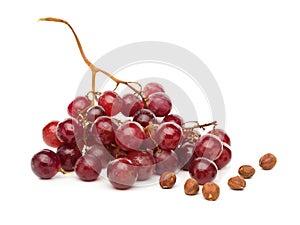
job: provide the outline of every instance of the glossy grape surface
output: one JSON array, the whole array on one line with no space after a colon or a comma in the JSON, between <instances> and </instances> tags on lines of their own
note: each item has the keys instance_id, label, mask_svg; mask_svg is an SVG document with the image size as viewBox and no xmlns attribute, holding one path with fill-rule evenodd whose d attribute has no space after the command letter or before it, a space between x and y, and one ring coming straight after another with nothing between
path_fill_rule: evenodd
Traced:
<instances>
[{"instance_id":1,"label":"glossy grape surface","mask_svg":"<svg viewBox=\"0 0 300 225\"><path fill-rule=\"evenodd\" d=\"M229 137L225 131L221 129L214 129L210 131L209 132L209 133L215 135L223 142L229 145L229 146L231 145L231 141Z\"/></svg>"},{"instance_id":2,"label":"glossy grape surface","mask_svg":"<svg viewBox=\"0 0 300 225\"><path fill-rule=\"evenodd\" d=\"M199 157L204 157L208 159L213 160L217 159L221 154L223 150L223 146L222 143L219 138L215 136L210 134L205 134L207 135L202 135L197 141L195 144L195 150L194 148L195 154Z\"/></svg>"},{"instance_id":3,"label":"glossy grape surface","mask_svg":"<svg viewBox=\"0 0 300 225\"><path fill-rule=\"evenodd\" d=\"M126 116L131 117L138 111L143 108L144 105L142 100L134 95L135 94L127 94L122 97L123 102L122 108L121 110L122 114Z\"/></svg>"},{"instance_id":4,"label":"glossy grape surface","mask_svg":"<svg viewBox=\"0 0 300 225\"><path fill-rule=\"evenodd\" d=\"M83 128L82 126L76 119L72 118L68 118L58 124L56 132L58 138L61 142L66 143L75 143L76 141L77 140L82 138L83 134Z\"/></svg>"},{"instance_id":5,"label":"glossy grape surface","mask_svg":"<svg viewBox=\"0 0 300 225\"><path fill-rule=\"evenodd\" d=\"M145 151L132 151L128 153L127 158L132 161L133 165L134 165L137 167L138 171L138 176L137 180L142 181L149 179L154 173L155 167L155 160L153 156L149 152Z\"/></svg>"},{"instance_id":6,"label":"glossy grape surface","mask_svg":"<svg viewBox=\"0 0 300 225\"><path fill-rule=\"evenodd\" d=\"M106 116L103 116L96 119L91 128L92 129L91 131L95 138L98 143L103 145L105 146L110 145L115 143L115 132L118 127L118 125L116 121L110 117Z\"/></svg>"},{"instance_id":7,"label":"glossy grape surface","mask_svg":"<svg viewBox=\"0 0 300 225\"><path fill-rule=\"evenodd\" d=\"M112 161L108 164L107 171L107 176L111 184L117 189L127 189L133 186L133 185L136 181L138 176L138 171L137 169L129 159L123 158L119 158Z\"/></svg>"},{"instance_id":8,"label":"glossy grape surface","mask_svg":"<svg viewBox=\"0 0 300 225\"><path fill-rule=\"evenodd\" d=\"M59 147L62 143L57 137L56 132L59 121L55 121L57 120L49 122L47 125L46 124L42 130L42 136L45 143L49 146L55 148Z\"/></svg>"},{"instance_id":9,"label":"glossy grape surface","mask_svg":"<svg viewBox=\"0 0 300 225\"><path fill-rule=\"evenodd\" d=\"M228 165L231 160L232 156L232 152L230 148L230 146L225 143L223 143L223 150L221 155L215 160L214 161L217 166L219 170L226 166L227 165Z\"/></svg>"},{"instance_id":10,"label":"glossy grape surface","mask_svg":"<svg viewBox=\"0 0 300 225\"><path fill-rule=\"evenodd\" d=\"M199 157L199 158L194 159L190 166L189 172L191 177L197 180L197 182L201 185L202 185L215 179L218 170L217 167L214 162L205 158L203 158Z\"/></svg>"},{"instance_id":11,"label":"glossy grape surface","mask_svg":"<svg viewBox=\"0 0 300 225\"><path fill-rule=\"evenodd\" d=\"M121 148L121 149L129 151L132 150L138 150L142 144L145 137L145 134L142 126L138 123L133 121L129 121L122 124L118 127L115 134L115 138L116 142Z\"/></svg>"},{"instance_id":12,"label":"glossy grape surface","mask_svg":"<svg viewBox=\"0 0 300 225\"><path fill-rule=\"evenodd\" d=\"M98 105L95 105L91 107L87 110L86 115L86 120L90 122L94 122L98 117L105 116L106 114L106 113L103 107Z\"/></svg>"},{"instance_id":13,"label":"glossy grape surface","mask_svg":"<svg viewBox=\"0 0 300 225\"><path fill-rule=\"evenodd\" d=\"M78 159L79 158L83 155L82 154L78 147L74 144L63 144L58 148L56 153L60 160L61 164L61 168L65 171L73 171L74 169L75 164Z\"/></svg>"},{"instance_id":14,"label":"glossy grape surface","mask_svg":"<svg viewBox=\"0 0 300 225\"><path fill-rule=\"evenodd\" d=\"M102 93L98 100L98 104L103 107L106 113L106 115L110 116L114 116L120 112L122 108L123 102L122 98L115 92L111 91L106 91Z\"/></svg>"},{"instance_id":15,"label":"glossy grape surface","mask_svg":"<svg viewBox=\"0 0 300 225\"><path fill-rule=\"evenodd\" d=\"M156 131L156 134L155 139L160 149L165 150L173 150L177 148L181 140L182 136L182 129L176 123L172 122L164 122L166 123L161 123L158 127Z\"/></svg>"},{"instance_id":16,"label":"glossy grape surface","mask_svg":"<svg viewBox=\"0 0 300 225\"><path fill-rule=\"evenodd\" d=\"M31 160L31 167L34 174L42 179L49 179L56 175L60 168L60 161L56 153L51 150L47 149L44 149L33 156Z\"/></svg>"},{"instance_id":17,"label":"glossy grape surface","mask_svg":"<svg viewBox=\"0 0 300 225\"><path fill-rule=\"evenodd\" d=\"M133 119L133 121L135 121L142 125L144 127L148 126L150 122L154 123L158 122L156 120L156 118L154 114L151 110L147 109L142 109L138 111L134 114Z\"/></svg>"},{"instance_id":18,"label":"glossy grape surface","mask_svg":"<svg viewBox=\"0 0 300 225\"><path fill-rule=\"evenodd\" d=\"M87 97L83 96L78 96L69 104L67 110L69 115L74 118L77 118L82 111L88 108L91 104L91 102Z\"/></svg>"},{"instance_id":19,"label":"glossy grape surface","mask_svg":"<svg viewBox=\"0 0 300 225\"><path fill-rule=\"evenodd\" d=\"M82 180L85 181L92 181L96 180L99 176L101 172L102 168L101 162L94 156L90 154L86 154L82 156L77 160L77 161L74 168L75 170L76 175Z\"/></svg>"},{"instance_id":20,"label":"glossy grape surface","mask_svg":"<svg viewBox=\"0 0 300 225\"><path fill-rule=\"evenodd\" d=\"M179 115L175 114L170 114L166 116L165 116L162 122L174 122L180 126L182 126L183 122L183 118Z\"/></svg>"},{"instance_id":21,"label":"glossy grape surface","mask_svg":"<svg viewBox=\"0 0 300 225\"><path fill-rule=\"evenodd\" d=\"M147 83L144 87L143 91L144 97L148 98L152 93L161 92L165 92L165 91L162 85L158 83L154 82L149 82L151 83Z\"/></svg>"},{"instance_id":22,"label":"glossy grape surface","mask_svg":"<svg viewBox=\"0 0 300 225\"><path fill-rule=\"evenodd\" d=\"M172 103L169 97L165 93L161 92L157 92L152 94L148 97L147 106L147 108L153 112L157 117L162 117L167 116L170 112L172 108Z\"/></svg>"}]
</instances>

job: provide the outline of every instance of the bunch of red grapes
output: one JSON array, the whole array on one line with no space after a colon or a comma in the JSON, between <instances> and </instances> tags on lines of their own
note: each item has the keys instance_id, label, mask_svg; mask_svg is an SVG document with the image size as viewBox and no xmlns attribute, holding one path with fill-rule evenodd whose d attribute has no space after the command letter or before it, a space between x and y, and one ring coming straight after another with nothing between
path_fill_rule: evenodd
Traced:
<instances>
[{"instance_id":1,"label":"bunch of red grapes","mask_svg":"<svg viewBox=\"0 0 300 225\"><path fill-rule=\"evenodd\" d=\"M146 84L143 88L138 82L126 82L118 79L104 70L98 68L87 59L75 31L67 21L56 18L48 17L39 20L63 23L70 28L75 38L82 57L92 73L92 90L84 96L78 96L69 104L67 110L70 117L62 121L52 121L43 128L43 139L47 145L53 148L57 148L56 152L49 149L45 149L35 154L31 161L31 168L36 175L43 179L50 179L59 172L66 173L74 171L79 178L84 181L93 181L98 178L102 170L106 169L107 176L112 185L118 189L126 189L132 187L136 181L145 181L155 174L160 175L166 172L177 172L181 170L188 170L191 176L201 184L211 181L216 177L217 171L227 165L231 159L230 140L227 134L222 129L216 129L217 121L201 125L196 121L184 121L180 115L170 114L172 109L172 102L162 86L155 82ZM95 91L95 79L98 72L103 73L116 83L116 88L112 91L106 91L102 93ZM134 91L121 97L115 91L120 83ZM210 126L213 128L207 133L201 135L201 131ZM121 121L117 116L122 114L127 118ZM139 89L135 88L132 84L138 85Z\"/></svg>"},{"instance_id":2,"label":"bunch of red grapes","mask_svg":"<svg viewBox=\"0 0 300 225\"><path fill-rule=\"evenodd\" d=\"M56 152L49 149L44 149L33 156L31 163L32 170L39 177L43 179L52 178L59 171L65 173L74 171L79 178L84 181L95 181L105 167L107 178L116 189L126 189L132 187L136 181L145 181L155 174L160 175L165 172L177 172L181 169L188 170L191 176L201 184L211 181L216 177L217 171L227 165L231 159L230 140L228 136L223 130L215 128L216 122L200 125L196 122L185 122L180 115L170 113L172 109L172 102L161 85L153 82L145 85L141 93L130 93L121 97L115 91L110 91L94 94L94 98L90 100L90 93L85 96L78 96L69 104L67 110L70 117L62 121L52 121L43 128L43 140L50 147L57 148ZM122 114L127 118L122 121L117 118L117 114ZM212 126L211 130L204 134L200 134L208 126Z\"/></svg>"}]
</instances>

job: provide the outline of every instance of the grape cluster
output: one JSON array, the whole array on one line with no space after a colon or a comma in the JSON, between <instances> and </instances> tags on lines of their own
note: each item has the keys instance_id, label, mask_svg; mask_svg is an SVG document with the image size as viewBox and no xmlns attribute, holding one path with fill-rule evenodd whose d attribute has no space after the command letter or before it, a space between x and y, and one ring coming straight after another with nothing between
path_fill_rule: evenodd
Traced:
<instances>
[{"instance_id":1,"label":"grape cluster","mask_svg":"<svg viewBox=\"0 0 300 225\"><path fill-rule=\"evenodd\" d=\"M162 86L157 83L153 82L145 85L141 92L127 94L121 97L114 91L109 91L93 93L92 100L89 93L85 96L78 96L67 107L69 118L60 121L51 121L42 130L43 140L49 147L56 148L56 152L49 149L44 149L33 156L31 163L33 172L39 177L45 179L51 178L59 171L64 173L74 171L79 178L84 181L92 181L97 179L101 173L102 169L106 168L107 177L113 186L118 189L126 189L132 186L137 181L144 181L148 179L154 174L160 175L166 172L176 172L180 170L188 170L191 176L197 180L200 185L213 180L217 174L217 170L228 164L231 158L230 141L228 136L223 130L215 128L216 122L200 125L196 122L184 122L183 118L179 115L171 113L172 107L172 102ZM206 126L213 126L209 132L201 134ZM117 115L121 115L126 118L121 121Z\"/></svg>"},{"instance_id":2,"label":"grape cluster","mask_svg":"<svg viewBox=\"0 0 300 225\"><path fill-rule=\"evenodd\" d=\"M89 61L85 55L79 40L74 30L67 21L57 18L47 17L39 20L63 23L71 29L83 59L91 71L92 77L92 84L91 91L84 96L78 96L68 105L67 110L69 117L61 121L51 121L42 130L43 141L50 147L57 150L45 149L33 155L31 162L31 168L36 175L43 179L49 179L53 177L59 172L66 173L74 171L79 178L84 181L96 181L104 168L111 184L118 189L126 189L132 187L135 182L148 180L153 174L160 175L166 172L176 172L182 169L189 171L190 175L200 184L211 181L216 177L218 169L221 169L228 164L231 158L230 140L227 134L221 129L216 129L216 121L201 125L196 121L184 121L180 115L172 114L172 101L160 84L154 82L146 84L143 88L138 82L128 82L118 79L111 74L97 67ZM116 83L116 87L113 91L109 90L100 93L95 90L96 75L99 71ZM121 97L116 91L119 84L125 85L133 91ZM200 132L211 126L213 128L207 133ZM118 115L122 115L126 119L120 120Z\"/></svg>"}]
</instances>

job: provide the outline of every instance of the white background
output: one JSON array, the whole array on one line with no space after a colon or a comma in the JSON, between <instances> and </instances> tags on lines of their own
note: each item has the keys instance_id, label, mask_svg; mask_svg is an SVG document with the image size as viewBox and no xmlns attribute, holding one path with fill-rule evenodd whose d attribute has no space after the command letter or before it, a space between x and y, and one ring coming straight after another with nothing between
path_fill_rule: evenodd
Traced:
<instances>
[{"instance_id":1,"label":"white background","mask_svg":"<svg viewBox=\"0 0 300 225\"><path fill-rule=\"evenodd\" d=\"M298 210L299 196L298 173L299 155L299 102L300 18L298 1L233 0L225 1L156 1L56 1L13 1L0 2L0 52L1 62L0 71L1 111L1 149L0 224L7 224L118 224L205 224L265 224L280 223L299 224ZM60 17L70 22L78 33L86 53L92 62L116 47L139 41L165 41L184 47L198 56L211 70L222 91L226 107L226 129L232 138L233 156L231 164L216 180L221 187L221 197L215 202L205 201L201 194L191 197L183 194L183 184L187 175L181 175L173 190L162 190L158 185L121 191L114 190L103 178L91 183L81 182L72 175L65 176L57 175L53 180L43 181L34 176L30 168L30 161L33 154L46 147L42 141L41 128L52 119L65 119L67 105L74 96L82 76L87 69L80 56L70 31L62 24L36 22L39 17ZM246 190L239 192L231 191L226 184L228 177L236 175L238 166L251 163L257 170L255 176L247 182ZM278 158L278 163L272 171L261 171L258 166L258 157L267 152L273 152Z\"/></svg>"}]
</instances>

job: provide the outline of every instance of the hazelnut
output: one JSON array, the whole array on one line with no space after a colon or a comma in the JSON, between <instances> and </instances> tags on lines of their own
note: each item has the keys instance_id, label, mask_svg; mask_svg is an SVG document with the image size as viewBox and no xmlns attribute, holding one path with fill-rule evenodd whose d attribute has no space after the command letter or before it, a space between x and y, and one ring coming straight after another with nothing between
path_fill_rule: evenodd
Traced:
<instances>
[{"instance_id":1,"label":"hazelnut","mask_svg":"<svg viewBox=\"0 0 300 225\"><path fill-rule=\"evenodd\" d=\"M273 154L269 153L268 153L264 155L260 158L259 163L260 167L265 170L269 170L273 168L275 165L277 161L277 159Z\"/></svg>"},{"instance_id":2,"label":"hazelnut","mask_svg":"<svg viewBox=\"0 0 300 225\"><path fill-rule=\"evenodd\" d=\"M190 195L196 195L199 191L199 185L197 181L198 180L193 179L195 178L190 178L188 179L187 179L184 185L184 188L185 194Z\"/></svg>"},{"instance_id":3,"label":"hazelnut","mask_svg":"<svg viewBox=\"0 0 300 225\"><path fill-rule=\"evenodd\" d=\"M246 181L240 176L234 176L236 177L231 177L228 181L228 185L231 189L236 190L242 190L244 189L246 185Z\"/></svg>"},{"instance_id":4,"label":"hazelnut","mask_svg":"<svg viewBox=\"0 0 300 225\"><path fill-rule=\"evenodd\" d=\"M218 199L220 193L220 189L218 185L216 183L212 182L208 182L204 184L202 190L203 197L207 200L214 201Z\"/></svg>"},{"instance_id":5,"label":"hazelnut","mask_svg":"<svg viewBox=\"0 0 300 225\"><path fill-rule=\"evenodd\" d=\"M252 177L255 173L255 169L250 165L242 165L238 170L239 175L243 177L244 179L248 179Z\"/></svg>"},{"instance_id":6,"label":"hazelnut","mask_svg":"<svg viewBox=\"0 0 300 225\"><path fill-rule=\"evenodd\" d=\"M171 172L163 172L165 173L161 174L159 182L161 187L164 189L169 189L173 187L176 182L176 177L175 173Z\"/></svg>"}]
</instances>

